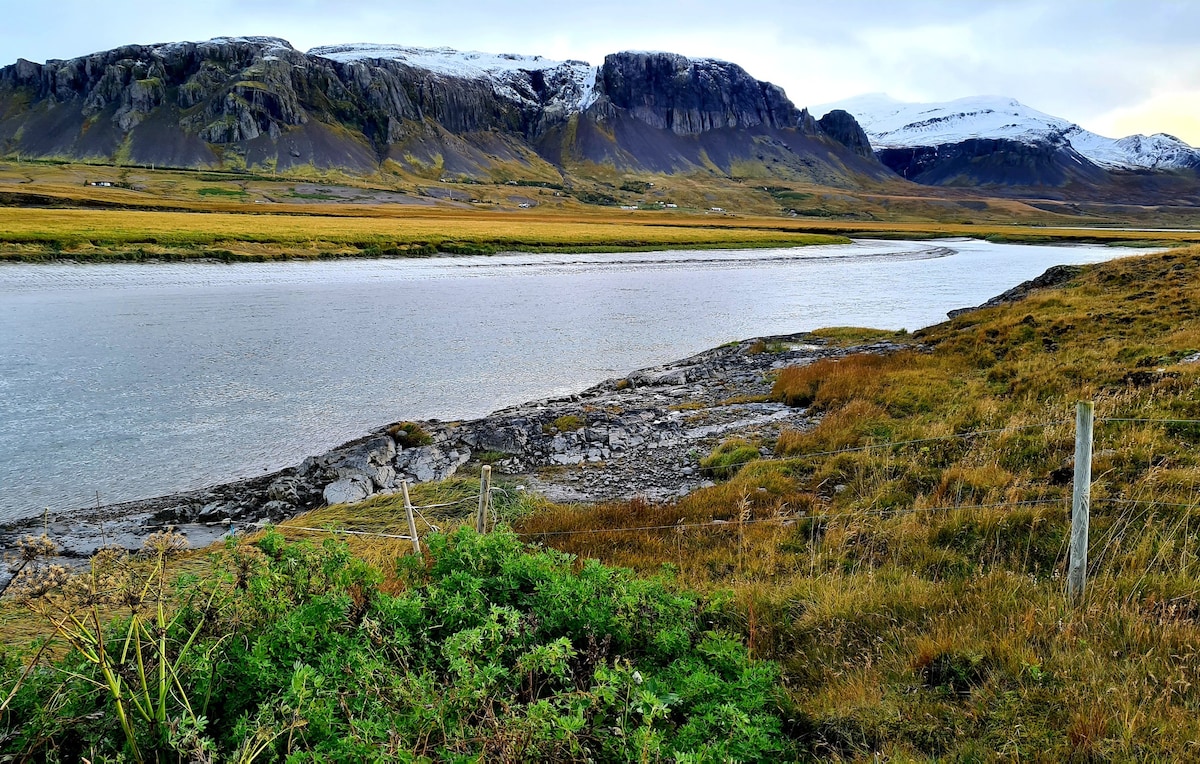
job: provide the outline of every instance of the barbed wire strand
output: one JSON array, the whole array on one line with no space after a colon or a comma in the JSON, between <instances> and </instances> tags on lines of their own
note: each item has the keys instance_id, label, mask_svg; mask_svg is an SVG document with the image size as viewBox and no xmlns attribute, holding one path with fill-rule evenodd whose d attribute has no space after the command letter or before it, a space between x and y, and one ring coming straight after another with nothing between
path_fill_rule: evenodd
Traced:
<instances>
[{"instance_id":1,"label":"barbed wire strand","mask_svg":"<svg viewBox=\"0 0 1200 764\"><path fill-rule=\"evenodd\" d=\"M720 528L730 526L772 523L795 522L803 520L821 520L875 517L887 518L927 512L990 509L1010 507L1045 505L1062 503L1063 499L1042 499L1017 502L1007 502L991 504L929 507L909 507L911 508L838 513L818 513L739 521L735 519L727 520L715 520L702 523L677 523L669 525L647 526L620 528L602 528L559 531L527 532L515 534L521 537L531 537L666 530L677 530L707 528Z\"/></svg>"},{"instance_id":2,"label":"barbed wire strand","mask_svg":"<svg viewBox=\"0 0 1200 764\"><path fill-rule=\"evenodd\" d=\"M337 529L319 528L285 525L278 525L275 529L286 530L293 530L323 533L341 534L412 541L412 537L405 535L400 535L361 531Z\"/></svg>"},{"instance_id":3,"label":"barbed wire strand","mask_svg":"<svg viewBox=\"0 0 1200 764\"><path fill-rule=\"evenodd\" d=\"M1094 507L1097 504L1125 504L1129 505L1146 504L1152 507L1154 506L1191 509L1200 506L1200 502L1183 503L1171 502L1165 502L1154 499L1130 499L1108 498L1091 502Z\"/></svg>"},{"instance_id":4,"label":"barbed wire strand","mask_svg":"<svg viewBox=\"0 0 1200 764\"><path fill-rule=\"evenodd\" d=\"M973 437L1034 429L1045 429L1059 423L1040 423L1015 427L1010 427L951 434L911 440L872 444L835 450L809 452L786 455L765 456L742 462L714 465L713 469L724 469L758 463L796 460L813 457L834 456L844 454L861 452L956 439L967 440Z\"/></svg>"},{"instance_id":5,"label":"barbed wire strand","mask_svg":"<svg viewBox=\"0 0 1200 764\"><path fill-rule=\"evenodd\" d=\"M1200 420L1186 419L1166 419L1144 418L1128 418L1106 417L1096 420L1100 422L1135 423L1154 423L1177 424L1200 424Z\"/></svg>"}]
</instances>

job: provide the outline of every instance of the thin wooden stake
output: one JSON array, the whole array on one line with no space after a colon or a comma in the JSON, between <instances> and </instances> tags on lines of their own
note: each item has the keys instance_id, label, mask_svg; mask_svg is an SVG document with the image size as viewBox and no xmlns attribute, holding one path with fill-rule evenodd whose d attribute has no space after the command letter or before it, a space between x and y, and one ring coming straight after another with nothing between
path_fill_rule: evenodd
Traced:
<instances>
[{"instance_id":1,"label":"thin wooden stake","mask_svg":"<svg viewBox=\"0 0 1200 764\"><path fill-rule=\"evenodd\" d=\"M401 483L402 492L409 532L413 547L414 554L419 556L421 552L415 521L413 506L410 499L409 492L408 481L406 480Z\"/></svg>"},{"instance_id":2,"label":"thin wooden stake","mask_svg":"<svg viewBox=\"0 0 1200 764\"><path fill-rule=\"evenodd\" d=\"M1090 514L1090 494L1092 459L1094 402L1078 402L1077 407L1076 437L1070 554L1068 572L1068 592L1071 602L1079 603L1085 594Z\"/></svg>"},{"instance_id":3,"label":"thin wooden stake","mask_svg":"<svg viewBox=\"0 0 1200 764\"><path fill-rule=\"evenodd\" d=\"M486 515L489 505L490 499L491 465L483 465L481 473L481 483L478 510L476 521L476 528L478 533L482 534L486 532Z\"/></svg>"}]
</instances>

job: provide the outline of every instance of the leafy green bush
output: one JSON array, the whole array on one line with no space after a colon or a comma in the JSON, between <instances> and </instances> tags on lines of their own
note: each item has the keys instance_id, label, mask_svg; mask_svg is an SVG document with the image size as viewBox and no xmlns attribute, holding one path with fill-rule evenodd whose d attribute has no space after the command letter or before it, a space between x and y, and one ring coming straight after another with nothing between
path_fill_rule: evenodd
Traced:
<instances>
[{"instance_id":1,"label":"leafy green bush","mask_svg":"<svg viewBox=\"0 0 1200 764\"><path fill-rule=\"evenodd\" d=\"M710 629L717 615L693 595L673 591L663 580L638 579L632 572L550 551L530 551L508 530L482 536L467 529L429 538L427 556L402 558L398 564L400 593L381 590L382 573L354 556L340 543L287 542L274 531L255 544L232 542L218 560L223 582L215 599L186 603L164 630L165 655L179 655L166 705L172 710L157 737L135 720L139 753L126 742L112 712L115 702L82 650L75 650L20 679L22 668L15 660L0 666L0 689L5 697L17 686L3 718L8 737L0 738L0 758L173 760L180 758L326 760L763 760L787 755L776 694L779 672L775 664L751 660L740 641ZM127 651L116 670L158 674L157 653L149 654L149 666ZM119 648L122 624L114 621L105 632L108 649Z\"/></svg>"}]
</instances>

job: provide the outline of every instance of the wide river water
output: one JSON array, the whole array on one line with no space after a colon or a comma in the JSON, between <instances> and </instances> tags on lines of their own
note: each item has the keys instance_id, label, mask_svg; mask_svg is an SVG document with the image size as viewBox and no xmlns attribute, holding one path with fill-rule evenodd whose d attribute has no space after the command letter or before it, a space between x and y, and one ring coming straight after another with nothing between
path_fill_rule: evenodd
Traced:
<instances>
[{"instance_id":1,"label":"wide river water","mask_svg":"<svg viewBox=\"0 0 1200 764\"><path fill-rule=\"evenodd\" d=\"M999 245L968 239L931 242L860 241L850 245L785 249L578 255L513 255L396 260L236 264L2 265L0 274L0 521L169 493L283 468L393 420L474 418L513 403L575 392L607 378L689 355L731 340L841 325L915 329L944 320L946 311L982 302L1055 264L1096 262L1129 253L1105 247Z\"/></svg>"}]
</instances>

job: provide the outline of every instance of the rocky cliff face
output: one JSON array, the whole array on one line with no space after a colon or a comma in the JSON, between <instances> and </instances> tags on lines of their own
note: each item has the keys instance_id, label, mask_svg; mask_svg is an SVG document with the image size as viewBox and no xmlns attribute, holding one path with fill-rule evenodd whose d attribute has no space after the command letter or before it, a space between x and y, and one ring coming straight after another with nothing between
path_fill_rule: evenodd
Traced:
<instances>
[{"instance_id":1,"label":"rocky cliff face","mask_svg":"<svg viewBox=\"0 0 1200 764\"><path fill-rule=\"evenodd\" d=\"M838 109L829 112L818 121L819 128L828 136L845 146L858 156L869 157L873 156L872 146L866 133L854 117L848 111Z\"/></svg>"},{"instance_id":2,"label":"rocky cliff face","mask_svg":"<svg viewBox=\"0 0 1200 764\"><path fill-rule=\"evenodd\" d=\"M1030 187L1044 186L1059 187L1072 183L1101 184L1107 182L1107 172L1078 154L1067 142L1058 141L1025 142L1001 139L969 139L957 143L938 146L882 149L878 152L882 161L902 177L920 183L934 185L988 185Z\"/></svg>"},{"instance_id":3,"label":"rocky cliff face","mask_svg":"<svg viewBox=\"0 0 1200 764\"><path fill-rule=\"evenodd\" d=\"M669 130L678 135L694 135L721 128L754 128L762 126L777 128L803 128L811 132L814 126L806 113L800 112L778 86L756 80L736 64L713 60L696 60L673 54L625 52L607 56L598 79L598 88L614 106L623 109L652 127Z\"/></svg>"},{"instance_id":4,"label":"rocky cliff face","mask_svg":"<svg viewBox=\"0 0 1200 764\"><path fill-rule=\"evenodd\" d=\"M776 86L755 80L735 64L664 54L624 53L611 55L598 70L582 62L550 62L539 57L499 56L384 46L335 46L302 53L280 38L252 37L146 46L128 46L75 59L38 64L22 60L0 70L0 153L180 166L256 166L282 169L302 164L370 172L389 159L412 168L484 178L499 163L564 165L576 160L609 162L625 169L698 169L732 174L736 166L755 165L760 173L844 176L858 171L876 175L884 170L874 159L831 139ZM716 143L704 136L723 135Z\"/></svg>"}]
</instances>

